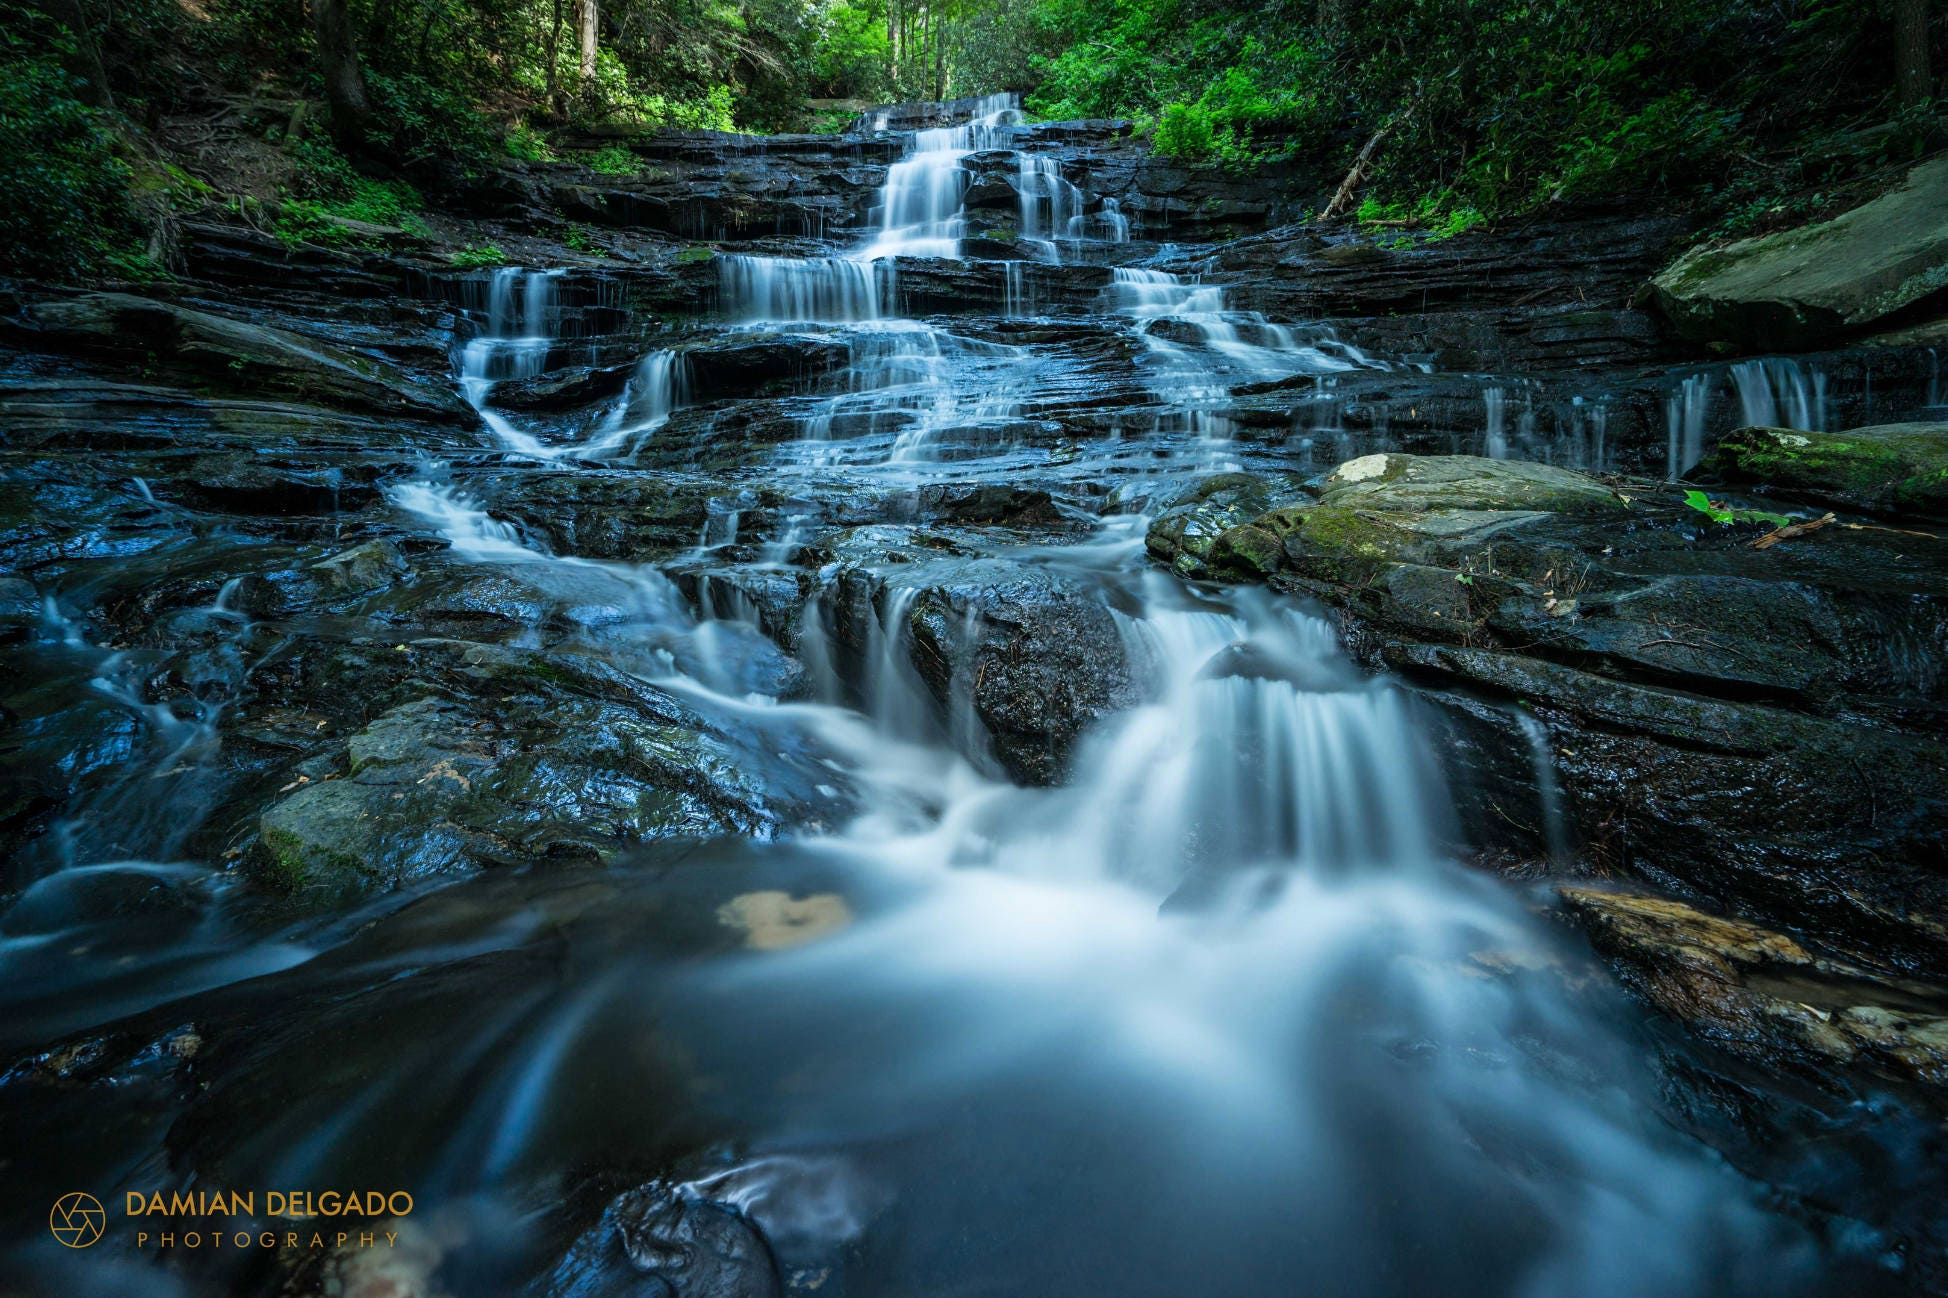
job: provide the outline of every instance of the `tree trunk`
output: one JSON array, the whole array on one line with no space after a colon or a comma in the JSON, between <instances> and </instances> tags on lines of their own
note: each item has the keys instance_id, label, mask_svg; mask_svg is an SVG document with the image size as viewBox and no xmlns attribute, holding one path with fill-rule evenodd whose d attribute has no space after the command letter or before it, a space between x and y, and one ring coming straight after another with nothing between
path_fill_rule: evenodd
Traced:
<instances>
[{"instance_id":1,"label":"tree trunk","mask_svg":"<svg viewBox=\"0 0 1948 1298\"><path fill-rule=\"evenodd\" d=\"M109 111L115 110L116 105L94 33L79 0L55 0L48 5L49 16L68 29L74 38L74 49L64 61L70 73L81 82L79 89L82 100L93 107Z\"/></svg>"},{"instance_id":2,"label":"tree trunk","mask_svg":"<svg viewBox=\"0 0 1948 1298\"><path fill-rule=\"evenodd\" d=\"M1895 81L1899 106L1903 109L1912 109L1933 99L1933 89L1930 65L1928 0L1894 0Z\"/></svg>"},{"instance_id":3,"label":"tree trunk","mask_svg":"<svg viewBox=\"0 0 1948 1298\"><path fill-rule=\"evenodd\" d=\"M362 142L372 111L345 0L310 0L313 31L317 45L333 133L342 142L355 145Z\"/></svg>"},{"instance_id":4,"label":"tree trunk","mask_svg":"<svg viewBox=\"0 0 1948 1298\"><path fill-rule=\"evenodd\" d=\"M579 0L580 71L584 82L591 81L596 74L599 21L599 0Z\"/></svg>"},{"instance_id":5,"label":"tree trunk","mask_svg":"<svg viewBox=\"0 0 1948 1298\"><path fill-rule=\"evenodd\" d=\"M563 116L565 107L559 83L559 65L560 45L565 21L564 0L553 0L551 28L546 48L546 97L552 114L558 118Z\"/></svg>"}]
</instances>

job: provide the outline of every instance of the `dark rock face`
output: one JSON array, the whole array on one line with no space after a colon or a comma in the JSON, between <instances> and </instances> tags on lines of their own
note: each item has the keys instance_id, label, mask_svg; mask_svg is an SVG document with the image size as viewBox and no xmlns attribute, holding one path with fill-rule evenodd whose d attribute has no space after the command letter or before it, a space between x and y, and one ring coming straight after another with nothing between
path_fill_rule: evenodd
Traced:
<instances>
[{"instance_id":1,"label":"dark rock face","mask_svg":"<svg viewBox=\"0 0 1948 1298\"><path fill-rule=\"evenodd\" d=\"M469 418L464 404L445 386L422 381L377 356L353 353L333 344L280 329L151 299L111 293L95 293L31 304L15 327L35 346L99 352L126 357L148 357L180 367L204 381L242 391L279 393L331 406L451 420Z\"/></svg>"},{"instance_id":2,"label":"dark rock face","mask_svg":"<svg viewBox=\"0 0 1948 1298\"><path fill-rule=\"evenodd\" d=\"M980 564L961 565L949 580L921 587L909 623L918 673L944 707L952 707L963 692L985 728L995 758L1011 777L1028 784L1057 783L1078 738L1094 723L1141 700L1137 668L1107 606L1087 591L1037 572Z\"/></svg>"}]
</instances>

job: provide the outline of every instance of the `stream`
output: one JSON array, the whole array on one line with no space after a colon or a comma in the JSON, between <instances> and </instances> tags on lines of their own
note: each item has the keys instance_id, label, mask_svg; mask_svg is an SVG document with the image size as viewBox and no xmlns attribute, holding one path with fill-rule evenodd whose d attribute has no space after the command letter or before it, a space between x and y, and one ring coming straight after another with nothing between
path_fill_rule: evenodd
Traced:
<instances>
[{"instance_id":1,"label":"stream","mask_svg":"<svg viewBox=\"0 0 1948 1298\"><path fill-rule=\"evenodd\" d=\"M22 670L76 700L114 770L21 855L23 885L0 916L0 1037L10 1055L133 1020L153 1043L121 1064L126 1102L106 1118L79 1099L50 1101L48 1144L1 1160L31 1208L47 1190L247 1186L410 1188L416 1204L402 1248L305 1282L343 1293L915 1297L921 1295L1723 1296L1868 1292L1884 1278L1876 1235L1823 1220L1713 1149L1663 1073L1650 1024L1530 887L1465 865L1443 729L1411 685L1357 668L1323 610L1266 589L1189 583L1146 558L1144 532L1172 484L1257 462L1233 418L1234 390L1424 373L1425 357L1368 353L1322 323L1276 323L1130 241L1130 220L1021 150L1023 255L995 316L902 316L907 258L963 259L968 157L1013 149L1020 112L997 96L963 124L910 133L863 226L821 256L719 252L717 317L630 358L619 387L559 418L500 398L614 347L583 329L589 299L562 271L509 266L464 282L450 340L454 384L492 446L415 450L377 498L409 549L535 620L488 651L399 631L398 658L452 652L456 677L491 683L501 661L541 653L600 683L562 723L633 760L664 761L679 730L712 737L702 762L744 810L721 814L692 789L656 804L674 830L618 852L442 878L457 839L428 838L395 887L322 912L275 905L207 847L206 824L240 787L224 760L230 701L265 689L338 613L268 616L226 554L270 555L288 541L201 523L120 562L209 580L145 642L106 638L88 612L109 595L74 581L47 600ZM507 507L525 489L644 475L680 426L711 440L706 351L809 336L843 360L770 401L779 425L736 490L715 490L687 549L651 563L569 548ZM1101 636L1070 749L1052 758L998 732L975 650L1009 618L1008 591L1026 591L1059 614L1029 636ZM419 781L488 781L525 760L523 794L562 783L627 826L644 817L641 791L509 739L486 776L466 745L504 721L488 705ZM859 520L842 551L815 539L857 500L923 501L948 488L1003 498L1026 483L1050 495L1036 527ZM154 1267L124 1248L114 1291L131 1296L277 1291L295 1273L263 1256L175 1256ZM1001 325L1035 315L1034 271L1103 267L1090 318L1109 342L1050 346ZM1819 427L1826 388L1783 362L1737 375L1736 390L1768 420ZM1050 439L1041 426L1111 353L1135 381L1092 440ZM1489 389L1473 448L1500 459L1538 437L1519 390ZM1567 850L1546 742L1510 759L1533 770L1551 855ZM1669 464L1696 460L1704 390L1670 397ZM189 1101L159 1071L189 1035L217 1042ZM1604 464L1603 424L1577 412L1583 440L1553 444L1565 463ZM635 699L663 720L612 740L603 710ZM1320 432L1318 468L1364 444ZM385 768L387 738L368 729L366 762ZM1053 763L1053 784L1019 778L1026 761ZM80 1264L35 1252L43 1276Z\"/></svg>"}]
</instances>

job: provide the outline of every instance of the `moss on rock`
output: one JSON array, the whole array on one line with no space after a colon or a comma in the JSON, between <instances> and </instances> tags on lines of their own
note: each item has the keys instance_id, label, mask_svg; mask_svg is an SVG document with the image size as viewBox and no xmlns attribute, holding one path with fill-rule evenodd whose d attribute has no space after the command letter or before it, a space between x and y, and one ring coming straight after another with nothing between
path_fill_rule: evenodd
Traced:
<instances>
[{"instance_id":1,"label":"moss on rock","mask_svg":"<svg viewBox=\"0 0 1948 1298\"><path fill-rule=\"evenodd\" d=\"M1780 494L1872 512L1948 520L1948 424L1912 423L1864 427L1833 433L1762 427L1741 428L1725 436L1692 474L1701 480L1760 484Z\"/></svg>"}]
</instances>

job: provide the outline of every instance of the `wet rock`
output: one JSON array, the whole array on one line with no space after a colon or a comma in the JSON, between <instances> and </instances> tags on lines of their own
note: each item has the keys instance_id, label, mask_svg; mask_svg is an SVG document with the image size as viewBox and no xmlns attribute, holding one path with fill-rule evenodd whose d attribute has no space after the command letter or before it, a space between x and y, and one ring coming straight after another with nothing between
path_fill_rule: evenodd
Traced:
<instances>
[{"instance_id":1,"label":"wet rock","mask_svg":"<svg viewBox=\"0 0 1948 1298\"><path fill-rule=\"evenodd\" d=\"M1948 231L1939 216L1948 203L1948 160L1935 160L1914 168L1901 187L1828 221L1689 253L1652 281L1654 299L1682 334L1698 342L1729 341L1754 349L1813 344L1881 319L1948 286Z\"/></svg>"},{"instance_id":2,"label":"wet rock","mask_svg":"<svg viewBox=\"0 0 1948 1298\"><path fill-rule=\"evenodd\" d=\"M1035 568L991 561L961 563L919 591L911 615L914 665L943 708L970 707L988 733L993 757L1010 776L1026 784L1052 784L1061 778L1078 737L1103 718L1134 705L1143 695L1130 654L1109 607L1093 591ZM927 579L922 575L901 578L902 586Z\"/></svg>"},{"instance_id":3,"label":"wet rock","mask_svg":"<svg viewBox=\"0 0 1948 1298\"><path fill-rule=\"evenodd\" d=\"M0 644L10 644L28 638L42 615L42 601L34 585L25 579L14 577L0 577Z\"/></svg>"},{"instance_id":4,"label":"wet rock","mask_svg":"<svg viewBox=\"0 0 1948 1298\"><path fill-rule=\"evenodd\" d=\"M1723 437L1688 478L1732 485L1759 484L1767 493L1846 509L1948 522L1948 424L1911 423L1853 428L1834 433L1756 427L1739 429Z\"/></svg>"},{"instance_id":5,"label":"wet rock","mask_svg":"<svg viewBox=\"0 0 1948 1298\"><path fill-rule=\"evenodd\" d=\"M632 364L606 367L574 367L554 371L532 378L499 382L491 390L489 401L496 409L531 412L554 412L574 410L595 402L613 399L624 390L634 369Z\"/></svg>"},{"instance_id":6,"label":"wet rock","mask_svg":"<svg viewBox=\"0 0 1948 1298\"><path fill-rule=\"evenodd\" d=\"M644 561L696 546L703 533L712 498L724 492L717 480L621 470L573 470L530 473L511 485L496 502L494 511L540 533L554 553L601 559Z\"/></svg>"},{"instance_id":7,"label":"wet rock","mask_svg":"<svg viewBox=\"0 0 1948 1298\"><path fill-rule=\"evenodd\" d=\"M387 361L280 328L238 320L168 302L116 293L94 293L32 302L23 312L22 325L37 346L95 351L141 359L150 356L185 367L218 386L253 392L269 391L329 405L394 412L442 420L471 421L473 412L446 386L419 381Z\"/></svg>"},{"instance_id":8,"label":"wet rock","mask_svg":"<svg viewBox=\"0 0 1948 1298\"><path fill-rule=\"evenodd\" d=\"M1317 498L1267 510L1250 526L1283 539L1284 559L1271 584L1313 595L1340 610L1350 647L1369 662L1507 705L1525 702L1544 739L1583 857L1610 871L1633 871L1759 915L1816 925L1830 948L1933 968L1948 965L1948 928L1933 918L1948 901L1934 841L1948 826L1948 744L1937 696L1938 652L1917 646L1948 642L1948 543L1897 532L1830 528L1759 551L1750 545L1771 523L1715 523L1672 488L1511 461L1374 454L1338 466ZM1477 845L1532 853L1542 837L1507 805L1539 806L1540 790L1514 796L1520 773L1472 758L1484 794L1467 829ZM1455 720L1474 750L1528 740L1494 709L1459 707Z\"/></svg>"},{"instance_id":9,"label":"wet rock","mask_svg":"<svg viewBox=\"0 0 1948 1298\"><path fill-rule=\"evenodd\" d=\"M731 751L685 708L645 686L627 686L603 673L579 676L574 665L476 645L466 655L490 690L457 699L424 697L390 708L350 738L342 774L300 784L262 814L250 870L268 887L318 900L543 858L600 859L633 842L672 835L766 832L774 813ZM573 692L576 685L605 691L608 698Z\"/></svg>"},{"instance_id":10,"label":"wet rock","mask_svg":"<svg viewBox=\"0 0 1948 1298\"><path fill-rule=\"evenodd\" d=\"M598 1224L578 1239L539 1292L547 1298L782 1298L785 1289L777 1263L761 1233L733 1207L693 1196L682 1184L659 1180L625 1193L609 1205Z\"/></svg>"},{"instance_id":11,"label":"wet rock","mask_svg":"<svg viewBox=\"0 0 1948 1298\"><path fill-rule=\"evenodd\" d=\"M1145 544L1149 555L1186 577L1213 577L1221 567L1228 567L1234 553L1229 545L1221 557L1212 553L1221 536L1263 515L1274 503L1274 488L1267 481L1247 473L1216 474L1188 488L1155 517L1146 533Z\"/></svg>"},{"instance_id":12,"label":"wet rock","mask_svg":"<svg viewBox=\"0 0 1948 1298\"><path fill-rule=\"evenodd\" d=\"M396 544L383 538L368 541L313 564L311 569L323 575L333 589L349 592L362 592L380 589L389 585L408 570L409 565Z\"/></svg>"},{"instance_id":13,"label":"wet rock","mask_svg":"<svg viewBox=\"0 0 1948 1298\"><path fill-rule=\"evenodd\" d=\"M733 343L695 348L684 353L691 385L696 398L747 397L767 388L809 380L843 366L850 359L850 349L841 337L819 334L781 334Z\"/></svg>"},{"instance_id":14,"label":"wet rock","mask_svg":"<svg viewBox=\"0 0 1948 1298\"><path fill-rule=\"evenodd\" d=\"M196 505L232 513L277 516L350 512L379 501L378 466L325 464L288 455L258 455L240 452L200 456L159 484L161 495Z\"/></svg>"},{"instance_id":15,"label":"wet rock","mask_svg":"<svg viewBox=\"0 0 1948 1298\"><path fill-rule=\"evenodd\" d=\"M996 483L931 484L917 490L916 497L920 513L963 523L1025 525L1045 525L1058 523L1062 517L1048 491Z\"/></svg>"},{"instance_id":16,"label":"wet rock","mask_svg":"<svg viewBox=\"0 0 1948 1298\"><path fill-rule=\"evenodd\" d=\"M1763 1062L1856 1067L1933 1087L1948 1087L1948 991L1891 978L1816 954L1790 936L1746 921L1706 912L1684 902L1639 892L1564 886L1559 892L1571 915L1587 929L1598 948L1620 964L1627 982L1654 1005L1725 1048Z\"/></svg>"}]
</instances>

